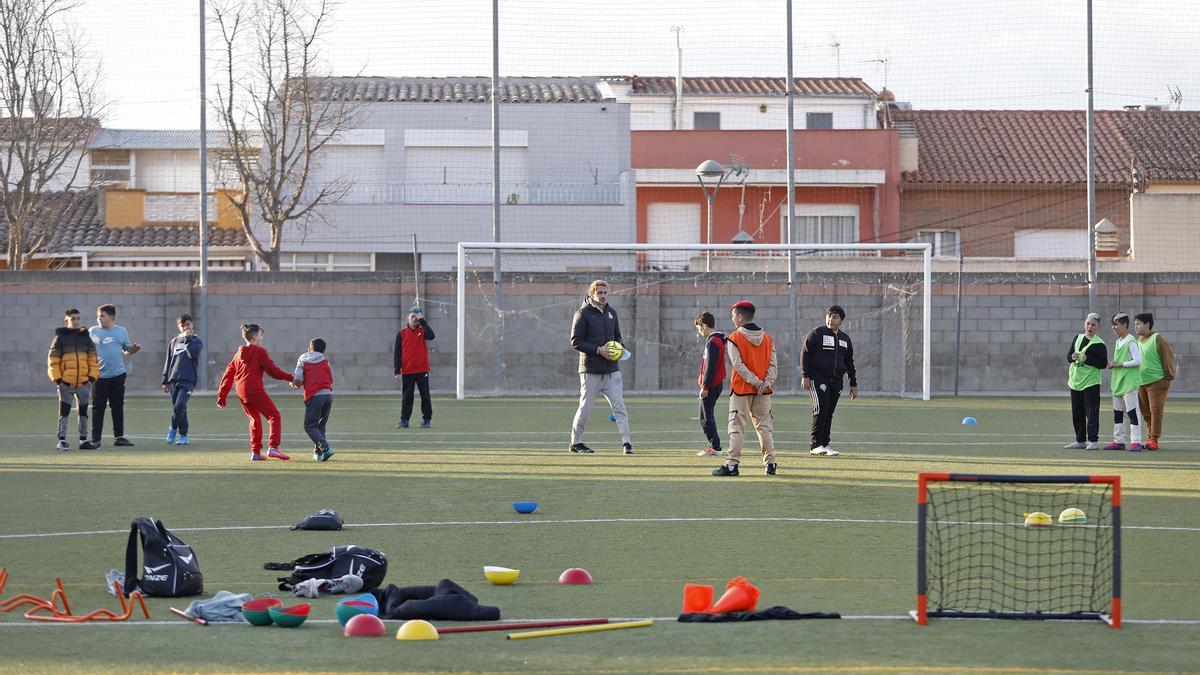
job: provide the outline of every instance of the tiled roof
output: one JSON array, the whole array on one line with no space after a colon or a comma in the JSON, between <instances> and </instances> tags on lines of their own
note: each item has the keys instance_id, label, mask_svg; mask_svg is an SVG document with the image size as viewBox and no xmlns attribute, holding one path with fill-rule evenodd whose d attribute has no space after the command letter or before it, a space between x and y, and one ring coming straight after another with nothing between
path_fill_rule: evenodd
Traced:
<instances>
[{"instance_id":1,"label":"tiled roof","mask_svg":"<svg viewBox=\"0 0 1200 675\"><path fill-rule=\"evenodd\" d=\"M1004 110L898 110L890 112L896 126L912 124L918 140L919 170L902 174L904 184L1077 184L1086 182L1086 116L1084 111L1066 110L1014 111ZM1131 185L1135 169L1142 177L1155 180L1200 181L1200 111L1098 111L1095 116L1097 184Z\"/></svg>"},{"instance_id":2,"label":"tiled roof","mask_svg":"<svg viewBox=\"0 0 1200 675\"><path fill-rule=\"evenodd\" d=\"M178 149L195 149L199 148L200 134L199 130L114 129L103 128L99 131L88 145L89 149L171 150ZM230 147L227 135L222 131L208 130L207 135L207 146L211 149L226 149Z\"/></svg>"},{"instance_id":3,"label":"tiled roof","mask_svg":"<svg viewBox=\"0 0 1200 675\"><path fill-rule=\"evenodd\" d=\"M36 134L40 138L49 140L58 138L69 139L72 143L81 142L93 134L101 127L98 119L77 117L65 118L43 118L38 120L28 117L18 119L11 117L0 117L0 140L8 140L15 137L14 131L24 128L26 136Z\"/></svg>"},{"instance_id":4,"label":"tiled roof","mask_svg":"<svg viewBox=\"0 0 1200 675\"><path fill-rule=\"evenodd\" d=\"M451 77L439 78L417 77L323 77L316 88L316 99L321 100L337 100L375 102L442 103L490 103L491 79L486 77ZM500 80L501 103L577 103L600 102L605 99L596 86L597 78L565 77L507 77Z\"/></svg>"},{"instance_id":5,"label":"tiled roof","mask_svg":"<svg viewBox=\"0 0 1200 675\"><path fill-rule=\"evenodd\" d=\"M83 248L119 246L124 247L186 247L199 245L199 235L196 227L183 224L176 226L148 226L124 228L109 228L104 226L99 217L97 206L97 192L91 190L75 201L64 219L65 224L52 235L45 251L53 253L61 253ZM226 229L209 226L209 245L216 247L247 247L248 243L243 231L239 228ZM0 213L0 245L7 244L8 226ZM53 193L45 198L57 200L69 200L68 193Z\"/></svg>"},{"instance_id":6,"label":"tiled roof","mask_svg":"<svg viewBox=\"0 0 1200 675\"><path fill-rule=\"evenodd\" d=\"M683 77L683 96L786 96L786 77ZM860 78L794 78L794 94L802 96L829 97L873 98L878 94ZM672 96L675 92L675 78L667 76L636 76L607 79L630 82L632 95Z\"/></svg>"}]
</instances>

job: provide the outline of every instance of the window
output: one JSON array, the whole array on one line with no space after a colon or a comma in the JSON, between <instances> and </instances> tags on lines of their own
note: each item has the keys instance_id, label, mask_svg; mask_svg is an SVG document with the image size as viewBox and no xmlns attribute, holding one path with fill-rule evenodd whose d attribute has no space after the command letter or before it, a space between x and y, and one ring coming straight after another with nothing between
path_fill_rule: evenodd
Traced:
<instances>
[{"instance_id":1,"label":"window","mask_svg":"<svg viewBox=\"0 0 1200 675\"><path fill-rule=\"evenodd\" d=\"M833 129L833 114L830 112L810 112L806 114L806 129Z\"/></svg>"},{"instance_id":2,"label":"window","mask_svg":"<svg viewBox=\"0 0 1200 675\"><path fill-rule=\"evenodd\" d=\"M933 243L933 255L955 257L959 256L959 232L955 230L933 230L931 231L921 231L912 239L913 243ZM908 252L914 255L919 255L919 252Z\"/></svg>"},{"instance_id":3,"label":"window","mask_svg":"<svg viewBox=\"0 0 1200 675\"><path fill-rule=\"evenodd\" d=\"M131 154L129 150L106 150L99 149L90 151L90 178L93 183L98 184L131 183L132 165Z\"/></svg>"},{"instance_id":4,"label":"window","mask_svg":"<svg viewBox=\"0 0 1200 675\"><path fill-rule=\"evenodd\" d=\"M694 112L693 128L696 130L720 130L720 112Z\"/></svg>"},{"instance_id":5,"label":"window","mask_svg":"<svg viewBox=\"0 0 1200 675\"><path fill-rule=\"evenodd\" d=\"M796 204L795 209L795 223L796 231L794 241L799 244L808 243L835 244L859 243L859 206L844 204ZM781 213L781 241L787 241L787 222L786 213ZM843 251L820 251L817 255L831 255L835 256L856 255Z\"/></svg>"},{"instance_id":6,"label":"window","mask_svg":"<svg viewBox=\"0 0 1200 675\"><path fill-rule=\"evenodd\" d=\"M280 253L280 269L286 271L373 271L372 254L368 253Z\"/></svg>"},{"instance_id":7,"label":"window","mask_svg":"<svg viewBox=\"0 0 1200 675\"><path fill-rule=\"evenodd\" d=\"M1018 258L1086 258L1088 254L1088 232L1084 227L1073 229L1019 229L1014 232L1014 256Z\"/></svg>"}]
</instances>

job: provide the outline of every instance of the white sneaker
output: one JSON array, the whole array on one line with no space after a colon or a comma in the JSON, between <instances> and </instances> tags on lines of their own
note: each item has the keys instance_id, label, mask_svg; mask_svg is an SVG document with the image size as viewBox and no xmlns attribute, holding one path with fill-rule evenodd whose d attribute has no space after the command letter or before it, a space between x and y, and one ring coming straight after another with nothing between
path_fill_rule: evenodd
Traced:
<instances>
[{"instance_id":1,"label":"white sneaker","mask_svg":"<svg viewBox=\"0 0 1200 675\"><path fill-rule=\"evenodd\" d=\"M355 593L359 591L363 588L363 580L359 576L352 574L347 574L333 580L323 580L319 585L319 589L322 594L344 594Z\"/></svg>"},{"instance_id":2,"label":"white sneaker","mask_svg":"<svg viewBox=\"0 0 1200 675\"><path fill-rule=\"evenodd\" d=\"M322 582L329 583L327 580L312 578L300 582L294 585L291 591L292 595L298 597L317 598L320 594L320 589L319 587Z\"/></svg>"},{"instance_id":3,"label":"white sneaker","mask_svg":"<svg viewBox=\"0 0 1200 675\"><path fill-rule=\"evenodd\" d=\"M1081 442L1073 442L1064 446L1064 449L1084 449L1087 447L1085 443Z\"/></svg>"},{"instance_id":4,"label":"white sneaker","mask_svg":"<svg viewBox=\"0 0 1200 675\"><path fill-rule=\"evenodd\" d=\"M828 446L819 446L821 447L814 448L810 450L810 454L816 456L836 456L841 455L839 451L833 449Z\"/></svg>"}]
</instances>

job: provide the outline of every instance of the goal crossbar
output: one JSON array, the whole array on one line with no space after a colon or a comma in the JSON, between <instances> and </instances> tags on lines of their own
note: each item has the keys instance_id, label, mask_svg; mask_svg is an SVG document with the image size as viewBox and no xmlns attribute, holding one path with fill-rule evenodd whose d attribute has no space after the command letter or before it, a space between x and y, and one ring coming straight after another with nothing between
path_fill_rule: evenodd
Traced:
<instances>
[{"instance_id":1,"label":"goal crossbar","mask_svg":"<svg viewBox=\"0 0 1200 675\"><path fill-rule=\"evenodd\" d=\"M459 400L466 398L466 290L467 250L476 250L485 252L554 250L620 252L634 253L648 251L744 252L757 251L788 253L805 253L823 251L899 251L920 252L922 256L922 400L929 400L931 388L931 293L933 244L927 243L833 244L806 243L802 244L617 244L593 243L459 242L457 248L456 281L456 317L458 328L456 338L456 395Z\"/></svg>"}]
</instances>

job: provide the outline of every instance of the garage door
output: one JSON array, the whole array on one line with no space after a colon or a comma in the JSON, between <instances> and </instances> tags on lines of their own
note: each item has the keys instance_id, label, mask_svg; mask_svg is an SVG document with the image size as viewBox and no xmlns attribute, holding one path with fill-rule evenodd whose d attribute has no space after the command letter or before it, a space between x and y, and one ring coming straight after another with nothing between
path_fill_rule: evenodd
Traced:
<instances>
[{"instance_id":1,"label":"garage door","mask_svg":"<svg viewBox=\"0 0 1200 675\"><path fill-rule=\"evenodd\" d=\"M1076 230L1055 229L1039 230L1028 229L1015 231L1014 254L1016 258L1086 258L1088 249L1088 233L1083 227Z\"/></svg>"}]
</instances>

